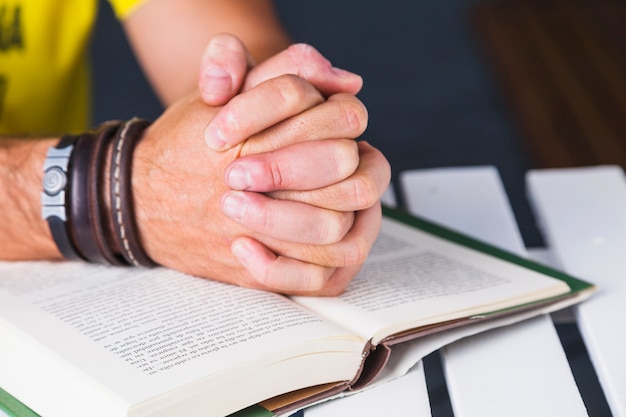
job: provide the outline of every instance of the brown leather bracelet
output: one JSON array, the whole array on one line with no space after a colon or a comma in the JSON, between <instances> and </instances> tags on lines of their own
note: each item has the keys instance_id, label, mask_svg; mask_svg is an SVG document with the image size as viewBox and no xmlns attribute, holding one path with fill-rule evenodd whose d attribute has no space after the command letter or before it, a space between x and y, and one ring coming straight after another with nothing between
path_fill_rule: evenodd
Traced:
<instances>
[{"instance_id":1,"label":"brown leather bracelet","mask_svg":"<svg viewBox=\"0 0 626 417\"><path fill-rule=\"evenodd\" d=\"M84 133L79 136L76 142L71 162L71 167L68 177L70 194L69 197L68 230L76 249L85 260L92 262L104 263L92 227L92 221L90 217L88 195L88 173L94 142L94 136L88 133Z\"/></svg>"},{"instance_id":2,"label":"brown leather bracelet","mask_svg":"<svg viewBox=\"0 0 626 417\"><path fill-rule=\"evenodd\" d=\"M95 262L101 262L119 266L128 264L121 254L116 254L112 248L114 231L110 225L112 224L110 211L107 206L105 201L105 197L108 192L105 181L105 176L109 174L109 170L106 164L106 155L111 145L122 122L116 121L110 121L101 125L96 133L92 152L90 156L89 168L87 181L88 185L87 195L88 199L89 216L91 220L91 224L96 243L99 249L101 258Z\"/></svg>"},{"instance_id":3,"label":"brown leather bracelet","mask_svg":"<svg viewBox=\"0 0 626 417\"><path fill-rule=\"evenodd\" d=\"M145 252L140 242L138 230L135 220L132 194L131 173L132 158L135 145L150 123L141 119L132 119L124 124L119 130L113 144L110 171L110 200L113 213L114 239L119 250L129 264L137 266L152 267L157 265Z\"/></svg>"}]
</instances>

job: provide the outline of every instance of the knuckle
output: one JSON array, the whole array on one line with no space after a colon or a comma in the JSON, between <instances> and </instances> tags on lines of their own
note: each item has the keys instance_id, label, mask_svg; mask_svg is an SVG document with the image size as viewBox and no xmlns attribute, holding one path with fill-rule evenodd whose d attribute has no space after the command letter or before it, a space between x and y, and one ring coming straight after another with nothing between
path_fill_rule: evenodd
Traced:
<instances>
[{"instance_id":1,"label":"knuckle","mask_svg":"<svg viewBox=\"0 0 626 417\"><path fill-rule=\"evenodd\" d=\"M379 197L377 192L375 183L368 177L360 176L356 176L351 179L352 187L352 192L357 209L365 209L371 207L377 202Z\"/></svg>"},{"instance_id":2,"label":"knuckle","mask_svg":"<svg viewBox=\"0 0 626 417\"><path fill-rule=\"evenodd\" d=\"M271 180L271 186L274 190L278 190L283 188L285 179L284 178L281 166L278 162L279 161L271 160L267 162L267 168L269 172L268 178Z\"/></svg>"},{"instance_id":3,"label":"knuckle","mask_svg":"<svg viewBox=\"0 0 626 417\"><path fill-rule=\"evenodd\" d=\"M280 102L279 105L288 109L292 109L296 107L305 100L308 92L302 79L296 76L287 74L274 79L272 85L275 95Z\"/></svg>"},{"instance_id":4,"label":"knuckle","mask_svg":"<svg viewBox=\"0 0 626 417\"><path fill-rule=\"evenodd\" d=\"M363 103L355 98L350 99L352 100L344 100L339 102L340 112L343 121L351 134L352 134L356 137L361 135L366 130L368 122L368 115L367 110Z\"/></svg>"},{"instance_id":5,"label":"knuckle","mask_svg":"<svg viewBox=\"0 0 626 417\"><path fill-rule=\"evenodd\" d=\"M343 266L351 266L360 265L364 263L369 253L371 246L369 242L363 237L355 237L351 242L346 249L344 253L343 260Z\"/></svg>"},{"instance_id":6,"label":"knuckle","mask_svg":"<svg viewBox=\"0 0 626 417\"><path fill-rule=\"evenodd\" d=\"M321 224L319 236L323 244L333 244L342 240L352 226L354 219L354 212L336 212L333 216L319 223Z\"/></svg>"},{"instance_id":7,"label":"knuckle","mask_svg":"<svg viewBox=\"0 0 626 417\"><path fill-rule=\"evenodd\" d=\"M298 43L290 45L287 49L293 61L297 63L301 63L304 58L317 52L315 48L312 45L304 43Z\"/></svg>"},{"instance_id":8,"label":"knuckle","mask_svg":"<svg viewBox=\"0 0 626 417\"><path fill-rule=\"evenodd\" d=\"M297 74L306 78L314 70L316 66L323 66L330 67L330 62L325 58L322 55L317 49L310 45L305 43L297 43L288 47L287 51L292 61L297 69Z\"/></svg>"}]
</instances>

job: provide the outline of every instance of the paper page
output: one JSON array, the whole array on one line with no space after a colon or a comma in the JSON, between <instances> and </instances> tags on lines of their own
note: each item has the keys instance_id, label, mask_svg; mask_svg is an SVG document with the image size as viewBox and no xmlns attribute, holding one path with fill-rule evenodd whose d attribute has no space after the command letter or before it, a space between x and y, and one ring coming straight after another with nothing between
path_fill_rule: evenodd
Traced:
<instances>
[{"instance_id":1,"label":"paper page","mask_svg":"<svg viewBox=\"0 0 626 417\"><path fill-rule=\"evenodd\" d=\"M314 310L345 327L350 328L365 338L373 338L374 344L390 334L406 329L497 310L527 302L536 297L542 298L567 292L570 288L561 281L437 237L388 218L384 218L382 230L366 263L344 294L336 298L293 297L296 301Z\"/></svg>"},{"instance_id":2,"label":"paper page","mask_svg":"<svg viewBox=\"0 0 626 417\"><path fill-rule=\"evenodd\" d=\"M0 355L16 348L15 340L35 340L51 352L42 355L57 361L75 364L78 373L89 374L94 390L103 385L129 404L146 400L159 392L202 379L209 372L219 374L240 363L242 359L267 356L273 361L284 360L290 341L298 341L303 355L319 349L360 351L363 343L336 326L330 325L286 298L275 294L246 289L188 276L165 269L116 268L67 262L63 263L0 263L0 327L4 333L0 345ZM89 391L89 387L79 386L78 390ZM331 336L343 335L334 342ZM0 376L0 386L4 385L4 377ZM358 358L352 365L357 370Z\"/></svg>"}]
</instances>

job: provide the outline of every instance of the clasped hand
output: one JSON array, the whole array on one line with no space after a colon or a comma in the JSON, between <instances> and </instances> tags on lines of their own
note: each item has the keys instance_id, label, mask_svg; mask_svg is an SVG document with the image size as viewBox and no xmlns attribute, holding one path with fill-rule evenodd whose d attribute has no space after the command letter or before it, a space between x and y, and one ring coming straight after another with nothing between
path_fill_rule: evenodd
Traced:
<instances>
[{"instance_id":1,"label":"clasped hand","mask_svg":"<svg viewBox=\"0 0 626 417\"><path fill-rule=\"evenodd\" d=\"M342 292L361 267L379 231L381 218L379 199L390 181L389 164L381 153L367 143L354 141L367 126L367 110L355 96L362 84L360 76L335 68L311 46L295 45L258 65L251 67L247 52L237 39L228 35L218 35L209 43L203 60L199 91L173 104L150 127L135 151L133 163L133 188L138 226L147 253L159 264L191 274L244 286L292 294L335 295Z\"/></svg>"}]
</instances>

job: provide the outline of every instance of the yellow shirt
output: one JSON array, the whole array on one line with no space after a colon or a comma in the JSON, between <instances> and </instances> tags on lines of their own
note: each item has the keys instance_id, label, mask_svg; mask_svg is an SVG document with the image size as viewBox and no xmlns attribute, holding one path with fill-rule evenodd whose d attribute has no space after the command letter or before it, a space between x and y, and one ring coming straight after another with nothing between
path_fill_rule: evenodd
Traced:
<instances>
[{"instance_id":1,"label":"yellow shirt","mask_svg":"<svg viewBox=\"0 0 626 417\"><path fill-rule=\"evenodd\" d=\"M0 135L20 134L57 134L82 131L89 127L91 113L90 74L87 50L98 6L98 0L0 0ZM123 20L142 0L110 0L117 16Z\"/></svg>"}]
</instances>

